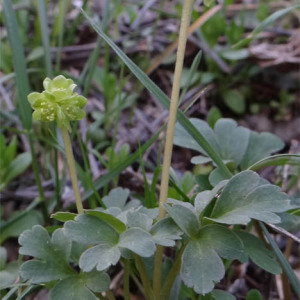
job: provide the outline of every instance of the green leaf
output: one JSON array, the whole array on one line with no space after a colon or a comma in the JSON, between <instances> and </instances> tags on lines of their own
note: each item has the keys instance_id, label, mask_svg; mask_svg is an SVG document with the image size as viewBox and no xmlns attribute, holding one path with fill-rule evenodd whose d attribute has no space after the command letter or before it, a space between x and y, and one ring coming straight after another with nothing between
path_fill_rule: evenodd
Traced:
<instances>
[{"instance_id":1,"label":"green leaf","mask_svg":"<svg viewBox=\"0 0 300 300\"><path fill-rule=\"evenodd\" d=\"M19 154L10 164L7 168L5 173L3 177L4 182L7 183L8 183L15 178L21 174L28 168L31 163L32 159L31 158L31 154L29 153L21 153L23 154Z\"/></svg>"},{"instance_id":2,"label":"green leaf","mask_svg":"<svg viewBox=\"0 0 300 300\"><path fill-rule=\"evenodd\" d=\"M103 197L103 201L107 208L114 207L118 207L121 209L123 209L124 208L130 192L129 191L128 189L124 189L120 187L114 189L109 192L108 196Z\"/></svg>"},{"instance_id":3,"label":"green leaf","mask_svg":"<svg viewBox=\"0 0 300 300\"><path fill-rule=\"evenodd\" d=\"M151 235L147 232L139 228L130 228L120 236L120 240L118 246L124 248L128 249L141 256L142 257L149 257L153 255L156 249L156 248Z\"/></svg>"},{"instance_id":4,"label":"green leaf","mask_svg":"<svg viewBox=\"0 0 300 300\"><path fill-rule=\"evenodd\" d=\"M290 283L294 290L294 291L298 298L300 298L300 281L287 260L273 239L265 226L262 222L259 222L259 224L263 230L264 234L265 234L267 239L283 269L285 273L288 278Z\"/></svg>"},{"instance_id":5,"label":"green leaf","mask_svg":"<svg viewBox=\"0 0 300 300\"><path fill-rule=\"evenodd\" d=\"M247 149L242 161L241 164L242 169L246 169L255 163L275 152L280 150L285 146L281 139L274 135L266 132L258 133L251 131L251 132Z\"/></svg>"},{"instance_id":6,"label":"green leaf","mask_svg":"<svg viewBox=\"0 0 300 300\"><path fill-rule=\"evenodd\" d=\"M13 9L12 4L10 0L3 0L3 7L5 19L5 23L11 48L12 50L14 70L16 75L16 83L18 96L17 99L21 118L24 129L30 130L32 127L31 107L27 101L27 96L30 90L28 76L25 63L24 51L20 35L15 13Z\"/></svg>"},{"instance_id":7,"label":"green leaf","mask_svg":"<svg viewBox=\"0 0 300 300\"><path fill-rule=\"evenodd\" d=\"M2 247L0 247L0 270L3 270L5 267L7 259L7 252L6 248Z\"/></svg>"},{"instance_id":8,"label":"green leaf","mask_svg":"<svg viewBox=\"0 0 300 300\"><path fill-rule=\"evenodd\" d=\"M14 261L9 263L5 266L5 268L0 270L0 290L3 289L7 288L13 284L14 283L15 283L19 275L19 265L18 261Z\"/></svg>"},{"instance_id":9,"label":"green leaf","mask_svg":"<svg viewBox=\"0 0 300 300\"><path fill-rule=\"evenodd\" d=\"M188 287L192 287L198 294L206 294L213 290L215 283L220 281L225 276L225 271L223 263L220 257L231 259L237 258L244 262L245 257L243 250L243 245L240 239L230 230L225 227L218 225L209 225L202 228L198 238L190 241L184 251L182 258L182 262L180 274L184 282Z\"/></svg>"},{"instance_id":10,"label":"green leaf","mask_svg":"<svg viewBox=\"0 0 300 300\"><path fill-rule=\"evenodd\" d=\"M144 72L131 60L126 55L103 31L83 10L82 12L99 36L105 40L122 60L125 64L142 83L161 103L165 107L169 110L170 101L168 97L158 88ZM206 152L213 160L223 171L229 177L231 177L231 174L227 167L225 166L213 147L211 147L204 137L191 123L179 109L177 112L177 118L180 123Z\"/></svg>"},{"instance_id":11,"label":"green leaf","mask_svg":"<svg viewBox=\"0 0 300 300\"><path fill-rule=\"evenodd\" d=\"M251 289L248 293L246 297L246 300L263 300L261 293L257 290L255 289Z\"/></svg>"},{"instance_id":12,"label":"green leaf","mask_svg":"<svg viewBox=\"0 0 300 300\"><path fill-rule=\"evenodd\" d=\"M194 237L198 235L200 228L200 222L197 216L196 215L194 208L190 203L181 202L181 201L172 200L172 202L177 204L169 205L165 205L165 208L169 215L184 233L191 237ZM170 203L170 200L168 200L168 203ZM185 203L188 206L184 206Z\"/></svg>"},{"instance_id":13,"label":"green leaf","mask_svg":"<svg viewBox=\"0 0 300 300\"><path fill-rule=\"evenodd\" d=\"M35 225L43 225L43 218L40 212L36 211L36 210L25 212L19 219L18 216L23 213L19 211L15 212L9 221L7 221L7 225L2 229L1 227L1 234L0 241L1 243L10 237L17 237L23 232L28 229L30 229ZM14 217L15 221L10 222ZM4 225L6 224L3 221Z\"/></svg>"},{"instance_id":14,"label":"green leaf","mask_svg":"<svg viewBox=\"0 0 300 300\"><path fill-rule=\"evenodd\" d=\"M88 210L85 212L89 215L95 216L96 217L102 220L110 225L119 233L121 233L125 231L126 229L126 225L121 221L112 215L108 214L107 213L95 210Z\"/></svg>"},{"instance_id":15,"label":"green leaf","mask_svg":"<svg viewBox=\"0 0 300 300\"><path fill-rule=\"evenodd\" d=\"M25 280L29 280L30 283L35 283L48 282L65 278L73 274L73 272L69 265L68 259L69 260L71 249L71 242L64 234L62 229L57 229L53 234L51 239L46 230L41 225L36 225L30 230L23 232L19 238L19 243L21 246L19 253L23 255L33 256L35 259L23 263L20 268L20 275Z\"/></svg>"},{"instance_id":16,"label":"green leaf","mask_svg":"<svg viewBox=\"0 0 300 300\"><path fill-rule=\"evenodd\" d=\"M273 166L292 165L300 165L300 155L294 154L277 154L279 155L275 155L268 157L264 158L250 166L251 167L247 168L253 171L256 171L262 168L264 168L268 166Z\"/></svg>"},{"instance_id":17,"label":"green leaf","mask_svg":"<svg viewBox=\"0 0 300 300\"><path fill-rule=\"evenodd\" d=\"M67 221L64 226L64 231L67 237L72 240L83 244L90 245L103 244L112 246L118 243L119 236L118 232L111 226L104 221L94 216L88 215L78 215L74 221Z\"/></svg>"},{"instance_id":18,"label":"green leaf","mask_svg":"<svg viewBox=\"0 0 300 300\"><path fill-rule=\"evenodd\" d=\"M177 240L181 239L182 232L176 224L172 219L173 218L165 218L160 220L156 223L152 227L150 232L155 243L166 247L173 247L175 244L175 240Z\"/></svg>"},{"instance_id":19,"label":"green leaf","mask_svg":"<svg viewBox=\"0 0 300 300\"><path fill-rule=\"evenodd\" d=\"M256 38L256 36L275 21L291 11L300 7L300 5L293 5L295 6L290 6L288 7L275 12L258 25L246 38L238 42L237 44L233 45L233 48L238 48L243 47L249 44L252 40Z\"/></svg>"},{"instance_id":20,"label":"green leaf","mask_svg":"<svg viewBox=\"0 0 300 300\"><path fill-rule=\"evenodd\" d=\"M231 224L246 224L250 222L251 218L270 223L280 223L280 217L274 213L279 212L283 212L291 209L291 202L287 195L281 192L279 187L270 184L264 180L257 174L251 171L243 171L231 179L226 186L221 195L216 202L212 213L209 219L220 223Z\"/></svg>"},{"instance_id":21,"label":"green leaf","mask_svg":"<svg viewBox=\"0 0 300 300\"><path fill-rule=\"evenodd\" d=\"M77 215L78 214L67 212L57 212L53 214L52 213L51 218L52 218L62 222L71 221L69 220L74 220Z\"/></svg>"},{"instance_id":22,"label":"green leaf","mask_svg":"<svg viewBox=\"0 0 300 300\"><path fill-rule=\"evenodd\" d=\"M119 260L121 255L120 251L117 246L117 244L113 245L110 245L106 243L104 243L95 246L85 251L81 256L79 261L79 265L81 269L85 272L88 272L95 268L99 271L105 270L106 269L112 265L116 265Z\"/></svg>"},{"instance_id":23,"label":"green leaf","mask_svg":"<svg viewBox=\"0 0 300 300\"><path fill-rule=\"evenodd\" d=\"M242 241L244 245L244 251L251 259L254 263L263 269L270 273L275 274L279 274L281 273L281 269L272 251L268 250L264 245L258 238L253 235L249 233L236 230L237 231L234 231Z\"/></svg>"},{"instance_id":24,"label":"green leaf","mask_svg":"<svg viewBox=\"0 0 300 300\"><path fill-rule=\"evenodd\" d=\"M246 108L245 99L243 95L240 91L236 90L227 90L224 94L224 99L227 106L234 112L238 114L240 114L244 113Z\"/></svg>"},{"instance_id":25,"label":"green leaf","mask_svg":"<svg viewBox=\"0 0 300 300\"><path fill-rule=\"evenodd\" d=\"M101 272L94 271L87 273L81 273L77 275L71 276L59 282L52 290L50 294L50 300L65 299L80 300L84 299L85 300L96 300L98 299L93 292L101 292L106 291L109 287L110 280L108 274Z\"/></svg>"},{"instance_id":26,"label":"green leaf","mask_svg":"<svg viewBox=\"0 0 300 300\"><path fill-rule=\"evenodd\" d=\"M211 292L211 293L214 298L214 300L235 300L236 298L234 296L227 292L222 290L221 290L216 289Z\"/></svg>"},{"instance_id":27,"label":"green leaf","mask_svg":"<svg viewBox=\"0 0 300 300\"><path fill-rule=\"evenodd\" d=\"M250 130L246 128L241 126L237 126L237 124L234 120L228 119L220 119L216 124L214 129L217 141L220 147L220 154L223 159L230 160L234 161L236 167L240 164L248 146L248 143L250 134Z\"/></svg>"}]
</instances>

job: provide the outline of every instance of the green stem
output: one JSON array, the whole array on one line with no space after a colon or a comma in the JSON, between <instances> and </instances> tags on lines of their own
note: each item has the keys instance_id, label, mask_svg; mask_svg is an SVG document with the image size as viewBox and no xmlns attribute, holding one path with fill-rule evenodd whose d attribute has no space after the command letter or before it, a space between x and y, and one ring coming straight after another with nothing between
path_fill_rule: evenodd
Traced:
<instances>
[{"instance_id":1,"label":"green stem","mask_svg":"<svg viewBox=\"0 0 300 300\"><path fill-rule=\"evenodd\" d=\"M116 299L111 290L107 290L106 293L108 299L111 300L116 300Z\"/></svg>"},{"instance_id":2,"label":"green stem","mask_svg":"<svg viewBox=\"0 0 300 300\"><path fill-rule=\"evenodd\" d=\"M69 167L72 184L75 197L76 204L77 210L79 214L83 214L84 213L80 194L77 177L74 158L72 148L70 137L68 131L65 127L61 127L62 136L64 141L65 148L67 159L67 160Z\"/></svg>"},{"instance_id":3,"label":"green stem","mask_svg":"<svg viewBox=\"0 0 300 300\"><path fill-rule=\"evenodd\" d=\"M170 169L173 145L174 130L179 97L181 75L183 66L184 56L187 38L188 36L188 29L192 10L194 1L192 0L185 0L183 7L182 14L180 30L179 35L179 39L173 84L170 105L169 119L167 128L165 149L164 152L164 158L162 170L162 176L160 192L159 205L159 217L160 219L164 217L166 213L164 206L167 200L168 189L169 181L169 171ZM157 250L155 260L153 284L154 292L156 296L160 294L161 277L162 265L162 256L163 252L162 249L159 249L160 245Z\"/></svg>"},{"instance_id":4,"label":"green stem","mask_svg":"<svg viewBox=\"0 0 300 300\"><path fill-rule=\"evenodd\" d=\"M124 271L123 282L124 298L126 300L130 300L129 278L130 270L129 260L125 259L127 260L124 260Z\"/></svg>"},{"instance_id":5,"label":"green stem","mask_svg":"<svg viewBox=\"0 0 300 300\"><path fill-rule=\"evenodd\" d=\"M155 299L149 278L148 277L144 266L142 260L139 255L134 254L135 262L136 262L136 266L139 272L144 289L145 293L145 296L147 300L153 300Z\"/></svg>"},{"instance_id":6,"label":"green stem","mask_svg":"<svg viewBox=\"0 0 300 300\"><path fill-rule=\"evenodd\" d=\"M174 282L179 272L181 265L181 261L182 255L186 246L187 245L183 246L173 264L171 270L170 270L166 279L161 290L161 299L166 299L168 296L170 292Z\"/></svg>"}]
</instances>

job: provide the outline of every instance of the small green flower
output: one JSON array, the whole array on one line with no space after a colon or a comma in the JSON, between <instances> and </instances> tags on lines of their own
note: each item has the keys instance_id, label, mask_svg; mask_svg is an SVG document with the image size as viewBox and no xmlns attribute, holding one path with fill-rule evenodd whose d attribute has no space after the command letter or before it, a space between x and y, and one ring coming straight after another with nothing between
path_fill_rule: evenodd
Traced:
<instances>
[{"instance_id":1,"label":"small green flower","mask_svg":"<svg viewBox=\"0 0 300 300\"><path fill-rule=\"evenodd\" d=\"M33 119L48 122L56 120L59 127L65 126L71 132L70 121L83 119L86 115L83 109L87 101L85 97L79 95L73 91L76 86L72 79L67 79L63 76L59 75L52 80L48 78L44 79L43 85L45 90L41 93L33 92L28 95L28 100L34 110L33 115Z\"/></svg>"}]
</instances>

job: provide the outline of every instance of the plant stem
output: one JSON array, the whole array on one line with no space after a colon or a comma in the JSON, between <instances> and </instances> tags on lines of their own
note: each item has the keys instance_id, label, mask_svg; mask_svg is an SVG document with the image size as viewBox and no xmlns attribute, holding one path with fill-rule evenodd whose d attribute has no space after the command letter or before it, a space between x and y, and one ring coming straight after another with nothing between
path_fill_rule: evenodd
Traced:
<instances>
[{"instance_id":1,"label":"plant stem","mask_svg":"<svg viewBox=\"0 0 300 300\"><path fill-rule=\"evenodd\" d=\"M186 246L185 244L181 249L178 255L175 260L171 269L168 274L166 279L161 290L161 294L160 294L162 298L163 299L167 298L170 292L174 282L177 276L181 266L181 261L182 255Z\"/></svg>"},{"instance_id":2,"label":"plant stem","mask_svg":"<svg viewBox=\"0 0 300 300\"><path fill-rule=\"evenodd\" d=\"M107 290L106 293L108 299L111 300L116 300L116 299L111 290Z\"/></svg>"},{"instance_id":3,"label":"plant stem","mask_svg":"<svg viewBox=\"0 0 300 300\"><path fill-rule=\"evenodd\" d=\"M153 300L155 299L152 288L151 287L150 281L148 277L144 266L142 260L139 255L134 254L135 262L136 262L136 266L139 272L144 289L145 293L145 296L147 300Z\"/></svg>"},{"instance_id":4,"label":"plant stem","mask_svg":"<svg viewBox=\"0 0 300 300\"><path fill-rule=\"evenodd\" d=\"M126 300L130 300L129 282L129 277L130 269L129 260L125 259L127 260L124 260L124 271L123 282L124 298Z\"/></svg>"},{"instance_id":5,"label":"plant stem","mask_svg":"<svg viewBox=\"0 0 300 300\"><path fill-rule=\"evenodd\" d=\"M64 142L67 159L67 160L69 167L72 184L75 197L76 204L77 210L79 214L83 214L84 213L80 194L77 177L74 158L72 148L70 137L68 131L65 127L63 127L59 129L61 129L62 135Z\"/></svg>"},{"instance_id":6,"label":"plant stem","mask_svg":"<svg viewBox=\"0 0 300 300\"><path fill-rule=\"evenodd\" d=\"M194 0L185 0L182 11L181 23L179 35L179 40L174 76L170 105L169 119L167 128L165 149L164 152L164 158L162 170L162 176L159 203L159 217L160 219L164 217L166 213L164 207L167 199L169 180L169 175L173 146L174 129L176 120L176 114L178 105L180 86L181 75L182 71L187 37L188 37L188 29ZM154 274L153 281L154 294L158 296L160 292L163 248L162 250L159 245L157 249L155 260Z\"/></svg>"}]
</instances>

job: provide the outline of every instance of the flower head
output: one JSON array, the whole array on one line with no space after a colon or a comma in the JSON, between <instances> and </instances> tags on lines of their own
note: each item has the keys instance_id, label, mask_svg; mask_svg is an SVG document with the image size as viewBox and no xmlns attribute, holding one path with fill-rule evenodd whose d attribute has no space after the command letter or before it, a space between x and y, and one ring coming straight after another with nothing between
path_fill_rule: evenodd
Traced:
<instances>
[{"instance_id":1,"label":"flower head","mask_svg":"<svg viewBox=\"0 0 300 300\"><path fill-rule=\"evenodd\" d=\"M76 86L72 79L67 79L63 76L59 75L52 80L48 78L44 79L43 85L45 90L41 93L33 92L28 95L28 100L34 110L33 115L33 119L48 122L56 120L59 127L65 126L71 132L70 122L74 120L79 120L85 117L85 112L83 109L87 101L85 97L79 95L73 91Z\"/></svg>"}]
</instances>

